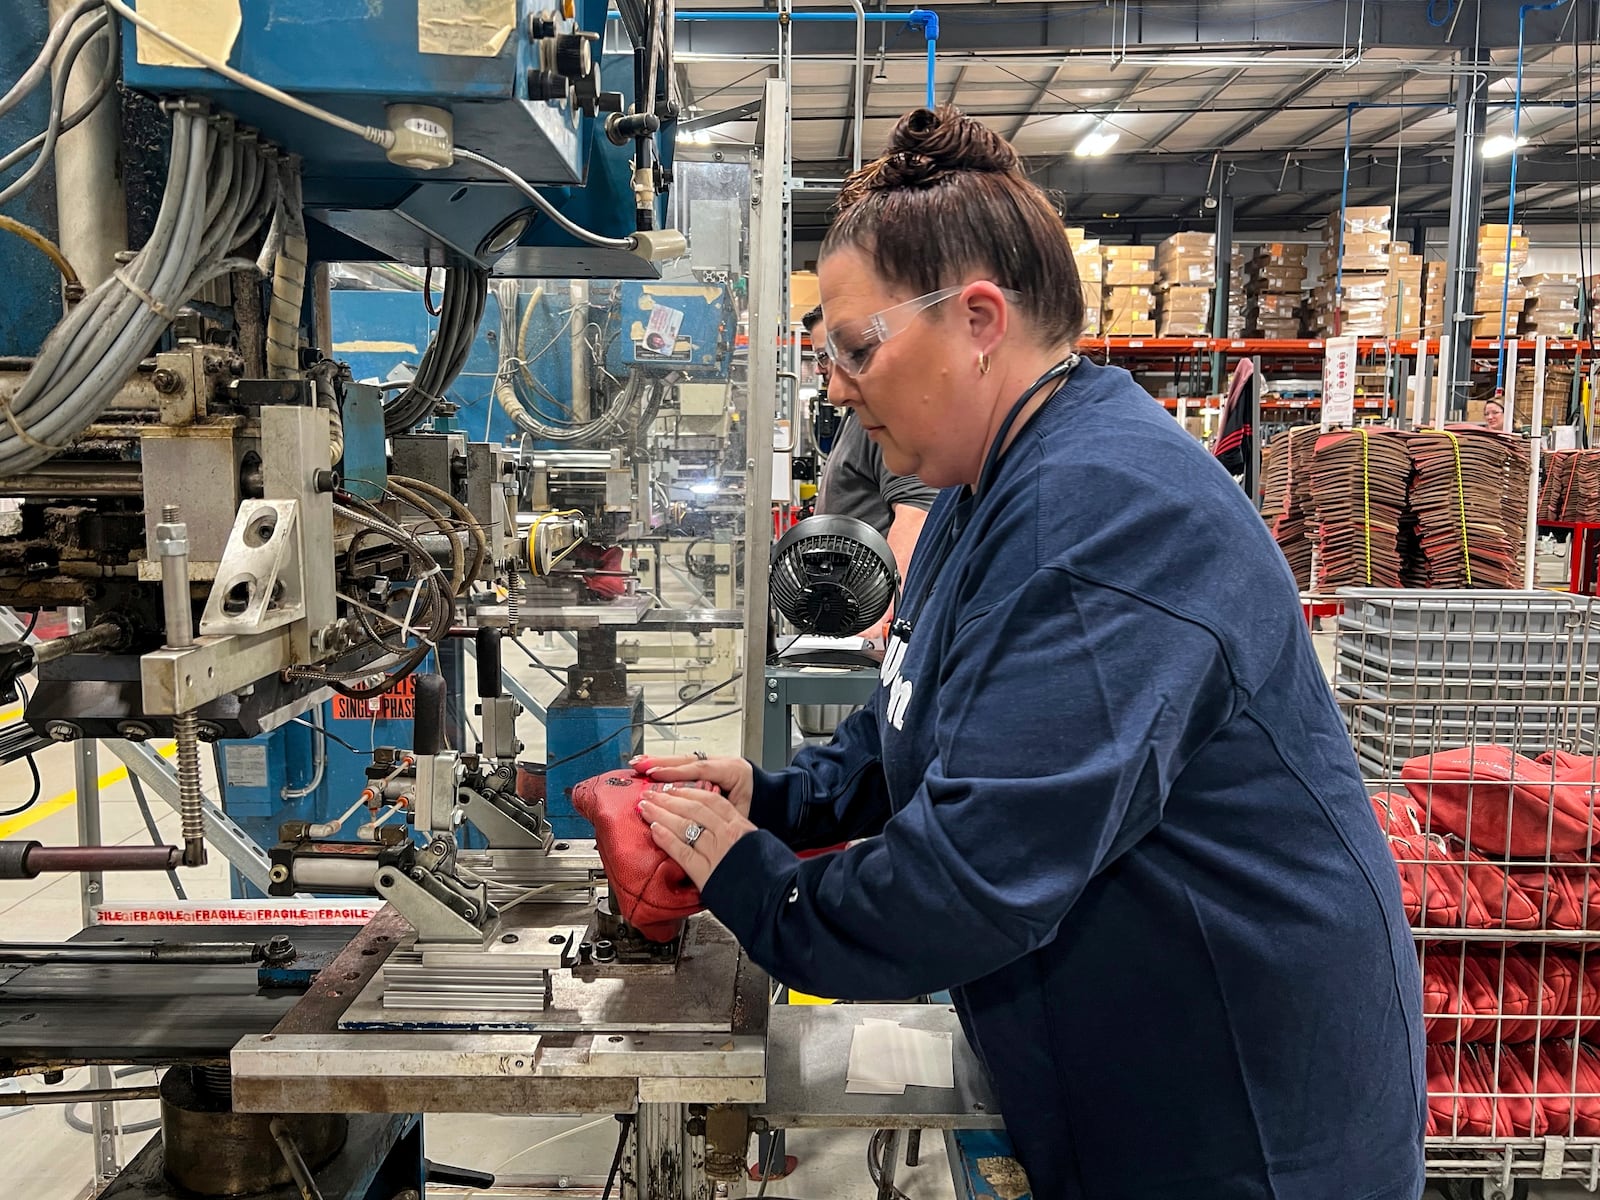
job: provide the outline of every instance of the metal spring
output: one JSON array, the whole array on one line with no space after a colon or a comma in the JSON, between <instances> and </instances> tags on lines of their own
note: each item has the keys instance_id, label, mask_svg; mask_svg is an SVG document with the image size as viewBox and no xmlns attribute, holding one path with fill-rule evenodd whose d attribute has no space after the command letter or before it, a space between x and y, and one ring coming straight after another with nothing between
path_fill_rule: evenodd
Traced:
<instances>
[{"instance_id":1,"label":"metal spring","mask_svg":"<svg viewBox=\"0 0 1600 1200\"><path fill-rule=\"evenodd\" d=\"M190 710L174 716L173 725L177 751L177 777L182 836L186 847L185 862L192 867L204 862L204 830L197 712ZM190 860L198 853L199 862Z\"/></svg>"},{"instance_id":2,"label":"metal spring","mask_svg":"<svg viewBox=\"0 0 1600 1200\"><path fill-rule=\"evenodd\" d=\"M507 625L510 636L515 637L519 631L518 591L520 582L520 572L514 561L507 560Z\"/></svg>"},{"instance_id":3,"label":"metal spring","mask_svg":"<svg viewBox=\"0 0 1600 1200\"><path fill-rule=\"evenodd\" d=\"M225 1065L197 1065L193 1068L194 1078L199 1087L217 1097L225 1099L231 1098L232 1088L230 1066Z\"/></svg>"}]
</instances>

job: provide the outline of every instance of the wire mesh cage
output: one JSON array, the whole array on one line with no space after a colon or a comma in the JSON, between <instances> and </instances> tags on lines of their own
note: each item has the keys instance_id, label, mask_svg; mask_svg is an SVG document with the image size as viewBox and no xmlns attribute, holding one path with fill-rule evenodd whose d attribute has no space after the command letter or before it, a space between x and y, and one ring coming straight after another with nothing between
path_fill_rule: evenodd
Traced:
<instances>
[{"instance_id":1,"label":"wire mesh cage","mask_svg":"<svg viewBox=\"0 0 1600 1200\"><path fill-rule=\"evenodd\" d=\"M1509 1194L1518 1178L1567 1178L1600 1188L1600 820L1600 609L1590 597L1545 592L1376 590L1345 590L1334 652L1334 687L1380 822L1394 856L1422 970L1429 1104L1427 1139L1430 1176L1496 1180Z\"/></svg>"}]
</instances>

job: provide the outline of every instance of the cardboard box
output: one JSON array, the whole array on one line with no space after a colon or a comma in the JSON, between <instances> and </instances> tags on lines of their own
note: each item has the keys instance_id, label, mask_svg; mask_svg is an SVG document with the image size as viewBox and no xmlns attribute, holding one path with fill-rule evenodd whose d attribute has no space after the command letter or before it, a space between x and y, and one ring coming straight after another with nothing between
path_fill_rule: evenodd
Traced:
<instances>
[{"instance_id":1,"label":"cardboard box","mask_svg":"<svg viewBox=\"0 0 1600 1200\"><path fill-rule=\"evenodd\" d=\"M1066 226L1065 233L1070 245L1077 249L1086 239L1086 230L1081 227Z\"/></svg>"},{"instance_id":2,"label":"cardboard box","mask_svg":"<svg viewBox=\"0 0 1600 1200\"><path fill-rule=\"evenodd\" d=\"M1309 245L1302 243L1266 243L1257 247L1252 260L1265 265L1282 266L1301 266L1306 261Z\"/></svg>"},{"instance_id":3,"label":"cardboard box","mask_svg":"<svg viewBox=\"0 0 1600 1200\"><path fill-rule=\"evenodd\" d=\"M1129 245L1103 244L1102 251L1108 261L1128 259L1149 263L1154 263L1156 255L1156 247L1145 245Z\"/></svg>"},{"instance_id":4,"label":"cardboard box","mask_svg":"<svg viewBox=\"0 0 1600 1200\"><path fill-rule=\"evenodd\" d=\"M1104 269L1103 281L1106 285L1122 287L1132 286L1151 287L1158 281L1158 273L1149 263L1136 260L1118 259L1107 259Z\"/></svg>"},{"instance_id":5,"label":"cardboard box","mask_svg":"<svg viewBox=\"0 0 1600 1200\"><path fill-rule=\"evenodd\" d=\"M1174 234L1163 240L1158 247L1158 255L1166 255L1183 252L1192 253L1214 253L1216 246L1215 234L1211 232L1189 231Z\"/></svg>"},{"instance_id":6,"label":"cardboard box","mask_svg":"<svg viewBox=\"0 0 1600 1200\"><path fill-rule=\"evenodd\" d=\"M792 272L790 283L790 294L791 298L790 317L791 324L799 324L803 315L820 303L820 288L817 275L813 272Z\"/></svg>"},{"instance_id":7,"label":"cardboard box","mask_svg":"<svg viewBox=\"0 0 1600 1200\"><path fill-rule=\"evenodd\" d=\"M1103 317L1124 316L1130 315L1142 318L1153 316L1155 304L1153 295L1145 288L1107 288L1103 294L1101 309Z\"/></svg>"},{"instance_id":8,"label":"cardboard box","mask_svg":"<svg viewBox=\"0 0 1600 1200\"><path fill-rule=\"evenodd\" d=\"M1103 336L1144 337L1156 336L1156 322L1149 318L1119 317L1114 320L1109 318L1103 319L1102 332Z\"/></svg>"},{"instance_id":9,"label":"cardboard box","mask_svg":"<svg viewBox=\"0 0 1600 1200\"><path fill-rule=\"evenodd\" d=\"M1388 206L1348 206L1340 213L1329 214L1324 226L1336 235L1341 222L1347 234L1367 235L1372 234L1381 235L1383 241L1387 242L1392 212Z\"/></svg>"},{"instance_id":10,"label":"cardboard box","mask_svg":"<svg viewBox=\"0 0 1600 1200\"><path fill-rule=\"evenodd\" d=\"M1259 259L1247 266L1245 274L1246 286L1251 290L1275 292L1302 291L1309 271L1304 265L1286 265L1264 264Z\"/></svg>"},{"instance_id":11,"label":"cardboard box","mask_svg":"<svg viewBox=\"0 0 1600 1200\"><path fill-rule=\"evenodd\" d=\"M1190 286L1215 284L1215 265L1211 259L1195 259L1188 256L1161 263L1160 278L1165 283Z\"/></svg>"}]
</instances>

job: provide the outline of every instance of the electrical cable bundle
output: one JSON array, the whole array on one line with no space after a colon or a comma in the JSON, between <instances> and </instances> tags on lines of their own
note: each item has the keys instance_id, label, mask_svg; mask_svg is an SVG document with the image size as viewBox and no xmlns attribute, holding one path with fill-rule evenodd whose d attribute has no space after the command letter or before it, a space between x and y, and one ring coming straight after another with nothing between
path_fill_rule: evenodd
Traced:
<instances>
[{"instance_id":1,"label":"electrical cable bundle","mask_svg":"<svg viewBox=\"0 0 1600 1200\"><path fill-rule=\"evenodd\" d=\"M341 490L334 497L338 516L362 528L350 545L349 558L354 562L356 550L365 538L375 536L386 540L407 554L414 586L403 613L398 617L375 609L348 591L340 593L366 638L352 652L378 648L391 662L379 660L349 672L331 672L309 667L291 667L284 673L291 679L309 679L330 684L340 694L365 701L387 693L418 668L449 633L455 615L453 583L415 536L372 503ZM376 683L366 683L378 674L384 676Z\"/></svg>"},{"instance_id":2,"label":"electrical cable bundle","mask_svg":"<svg viewBox=\"0 0 1600 1200\"><path fill-rule=\"evenodd\" d=\"M0 396L0 478L13 476L46 462L104 412L179 311L204 285L223 274L256 269L254 260L229 256L261 231L281 195L277 154L238 134L231 122L214 121L185 107L175 110L166 190L150 238L136 256L91 292L47 337L27 377L11 397Z\"/></svg>"},{"instance_id":3,"label":"electrical cable bundle","mask_svg":"<svg viewBox=\"0 0 1600 1200\"><path fill-rule=\"evenodd\" d=\"M49 76L53 64L57 68L51 89L51 104L46 130L0 157L0 175L6 172L38 149L39 157L22 176L0 191L0 206L21 193L39 177L52 157L60 137L86 119L104 97L116 79L119 62L119 26L109 21L98 0L81 0L54 24L39 55L0 101L0 118L13 109ZM107 60L100 78L82 105L70 115L64 115L65 92L78 57L90 41L104 29L108 32ZM89 22L67 42L68 35L83 16L94 13Z\"/></svg>"},{"instance_id":4,"label":"electrical cable bundle","mask_svg":"<svg viewBox=\"0 0 1600 1200\"><path fill-rule=\"evenodd\" d=\"M384 405L385 431L391 435L409 430L428 417L464 368L471 351L486 306L489 272L475 267L446 268L439 326L422 357L416 375L399 395Z\"/></svg>"},{"instance_id":5,"label":"electrical cable bundle","mask_svg":"<svg viewBox=\"0 0 1600 1200\"><path fill-rule=\"evenodd\" d=\"M525 405L517 393L516 380L519 373L532 381L526 361L516 356L527 332L527 315L541 294L536 291L529 296L520 326L517 317L518 292L513 281L501 285L498 291L501 315L499 361L493 394L504 412L520 430L540 440L577 448L603 441L633 440L638 432L650 424L677 375L655 377L634 368L621 388L616 390L604 411L588 421L567 422L545 416ZM604 358L598 347L595 352L597 365ZM543 351L533 356L536 361Z\"/></svg>"}]
</instances>

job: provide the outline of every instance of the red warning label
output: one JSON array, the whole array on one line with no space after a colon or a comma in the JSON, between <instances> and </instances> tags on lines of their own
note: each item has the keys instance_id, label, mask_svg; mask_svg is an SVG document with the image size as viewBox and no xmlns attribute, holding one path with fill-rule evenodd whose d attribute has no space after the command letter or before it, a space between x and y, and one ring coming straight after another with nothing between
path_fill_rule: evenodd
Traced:
<instances>
[{"instance_id":1,"label":"red warning label","mask_svg":"<svg viewBox=\"0 0 1600 1200\"><path fill-rule=\"evenodd\" d=\"M407 676L395 688L379 696L363 700L336 694L333 698L333 718L337 720L413 720L415 715L414 681L412 676Z\"/></svg>"}]
</instances>

